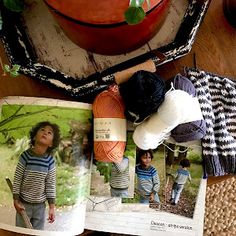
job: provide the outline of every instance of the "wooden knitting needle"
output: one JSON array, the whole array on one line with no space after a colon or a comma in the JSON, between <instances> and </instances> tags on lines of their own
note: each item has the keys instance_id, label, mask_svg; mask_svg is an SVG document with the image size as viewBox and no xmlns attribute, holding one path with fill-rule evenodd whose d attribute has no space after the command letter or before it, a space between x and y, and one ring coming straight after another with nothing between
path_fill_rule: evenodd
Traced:
<instances>
[{"instance_id":1,"label":"wooden knitting needle","mask_svg":"<svg viewBox=\"0 0 236 236\"><path fill-rule=\"evenodd\" d=\"M76 96L78 98L92 98L94 94L96 94L103 91L109 87L107 86L114 84L118 84L118 85L125 82L129 80L132 75L136 72L140 70L150 71L151 72L155 72L156 70L156 65L153 59L149 59L149 60L129 68L115 72L111 74L102 76L101 78L95 76L89 80L89 82L86 81L86 79L82 80L77 83L75 87L71 83L71 89L70 87L71 94L72 96Z\"/></svg>"},{"instance_id":2,"label":"wooden knitting needle","mask_svg":"<svg viewBox=\"0 0 236 236\"><path fill-rule=\"evenodd\" d=\"M24 210L23 209L20 213L24 222L26 227L32 229L33 229L33 228L28 216L27 215L26 211ZM13 193L13 186L11 180L7 177L6 176L6 181L12 193Z\"/></svg>"},{"instance_id":3,"label":"wooden knitting needle","mask_svg":"<svg viewBox=\"0 0 236 236\"><path fill-rule=\"evenodd\" d=\"M154 61L150 59L142 63L132 67L125 70L114 73L115 81L118 84L124 83L124 82L128 81L131 76L136 72L142 70L148 71L150 72L154 72L156 71L156 67L154 62L152 62Z\"/></svg>"}]
</instances>

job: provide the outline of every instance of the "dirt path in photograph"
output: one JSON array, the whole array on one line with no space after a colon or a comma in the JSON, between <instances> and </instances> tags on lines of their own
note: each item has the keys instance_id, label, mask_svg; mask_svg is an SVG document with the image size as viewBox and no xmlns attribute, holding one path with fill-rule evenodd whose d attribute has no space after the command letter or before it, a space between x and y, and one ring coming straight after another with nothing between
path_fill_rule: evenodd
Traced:
<instances>
[{"instance_id":1,"label":"dirt path in photograph","mask_svg":"<svg viewBox=\"0 0 236 236\"><path fill-rule=\"evenodd\" d=\"M160 210L184 216L190 218L194 217L193 216L196 200L197 199L190 199L183 190L180 197L179 201L177 205L171 205L170 199L171 197L171 192L173 183L174 182L170 181L166 189L166 203L163 203Z\"/></svg>"}]
</instances>

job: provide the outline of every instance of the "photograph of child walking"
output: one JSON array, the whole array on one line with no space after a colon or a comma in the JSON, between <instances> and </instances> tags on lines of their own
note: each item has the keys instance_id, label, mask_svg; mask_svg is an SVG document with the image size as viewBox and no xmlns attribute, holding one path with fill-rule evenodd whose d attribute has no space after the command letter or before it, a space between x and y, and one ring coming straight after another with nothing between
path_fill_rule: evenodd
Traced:
<instances>
[{"instance_id":1,"label":"photograph of child walking","mask_svg":"<svg viewBox=\"0 0 236 236\"><path fill-rule=\"evenodd\" d=\"M162 209L165 211L176 214L191 218L193 217L200 185L203 174L201 152L193 147L188 147L183 145L170 143L165 143L166 169L166 182L164 190L165 201L163 203Z\"/></svg>"},{"instance_id":2,"label":"photograph of child walking","mask_svg":"<svg viewBox=\"0 0 236 236\"><path fill-rule=\"evenodd\" d=\"M46 231L58 231L83 232L84 228L84 217L86 200L89 193L91 155L92 151L91 128L92 113L90 104L85 104L61 101L54 99L34 98L30 99L25 97L13 98L9 97L1 107L0 132L0 157L1 161L0 172L0 224L9 227L14 231L23 233L25 231L37 236L42 231L44 235ZM80 218L81 222L77 220Z\"/></svg>"},{"instance_id":3,"label":"photograph of child walking","mask_svg":"<svg viewBox=\"0 0 236 236\"><path fill-rule=\"evenodd\" d=\"M187 182L188 179L191 183L191 176L189 171L187 170L190 166L190 161L186 158L185 158L180 161L180 166L174 174L172 174L173 180L174 182L172 188L171 194L171 198L170 200L172 205L177 205L182 191L186 182Z\"/></svg>"},{"instance_id":4,"label":"photograph of child walking","mask_svg":"<svg viewBox=\"0 0 236 236\"><path fill-rule=\"evenodd\" d=\"M129 203L134 204L133 208L137 210L143 210L151 212L156 211L171 213L189 218L193 218L200 187L203 176L202 160L200 146L196 144L196 146L192 145L186 146L178 144L174 144L169 142L164 142L163 144L159 145L157 149L153 150L144 150L137 148L136 155L135 184L135 193L133 199L122 199L123 206L123 210L132 209Z\"/></svg>"}]
</instances>

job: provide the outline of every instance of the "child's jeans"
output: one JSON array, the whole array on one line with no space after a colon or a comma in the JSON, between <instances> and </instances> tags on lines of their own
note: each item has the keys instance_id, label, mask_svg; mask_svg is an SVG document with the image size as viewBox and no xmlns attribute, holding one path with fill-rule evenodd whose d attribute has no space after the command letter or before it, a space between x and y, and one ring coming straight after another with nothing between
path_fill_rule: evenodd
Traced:
<instances>
[{"instance_id":1,"label":"child's jeans","mask_svg":"<svg viewBox=\"0 0 236 236\"><path fill-rule=\"evenodd\" d=\"M184 184L182 184L174 183L172 189L172 193L171 198L172 198L174 203L177 204L179 200L181 193L184 187Z\"/></svg>"},{"instance_id":2,"label":"child's jeans","mask_svg":"<svg viewBox=\"0 0 236 236\"><path fill-rule=\"evenodd\" d=\"M150 196L144 196L146 197L140 196L140 203L147 204L149 204ZM160 203L160 201L159 197L157 193L155 193L154 196L154 200L156 203Z\"/></svg>"},{"instance_id":3,"label":"child's jeans","mask_svg":"<svg viewBox=\"0 0 236 236\"><path fill-rule=\"evenodd\" d=\"M45 212L46 204L44 203L30 203L22 202L23 206L24 205L27 216L28 216L33 227L33 229L43 230L44 229L45 217ZM16 226L22 227L26 228L26 227L21 215L17 212L16 215Z\"/></svg>"},{"instance_id":4,"label":"child's jeans","mask_svg":"<svg viewBox=\"0 0 236 236\"><path fill-rule=\"evenodd\" d=\"M126 197L127 199L128 195L128 188L126 189L116 189L111 187L110 192L112 197L121 197L125 198Z\"/></svg>"}]
</instances>

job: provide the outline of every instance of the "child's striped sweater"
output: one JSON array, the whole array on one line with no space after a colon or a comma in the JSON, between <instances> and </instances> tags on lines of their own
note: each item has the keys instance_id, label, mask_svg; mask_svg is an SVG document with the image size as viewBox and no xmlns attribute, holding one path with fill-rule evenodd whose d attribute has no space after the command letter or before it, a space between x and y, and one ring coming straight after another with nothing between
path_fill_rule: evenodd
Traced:
<instances>
[{"instance_id":1,"label":"child's striped sweater","mask_svg":"<svg viewBox=\"0 0 236 236\"><path fill-rule=\"evenodd\" d=\"M31 203L44 203L47 199L49 203L54 203L56 195L56 175L55 162L52 156L48 154L44 156L36 156L31 150L27 150L22 153L16 168L13 185L13 198L16 200L20 199L26 202Z\"/></svg>"},{"instance_id":2,"label":"child's striped sweater","mask_svg":"<svg viewBox=\"0 0 236 236\"><path fill-rule=\"evenodd\" d=\"M152 166L146 169L141 168L141 166L140 164L136 166L136 170L138 187L138 191L144 196L150 196L151 193L158 193L160 186L160 181L157 170Z\"/></svg>"}]
</instances>

